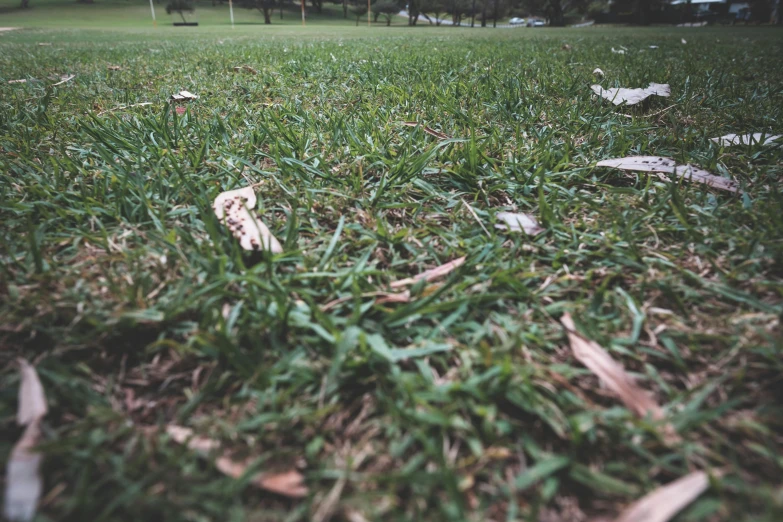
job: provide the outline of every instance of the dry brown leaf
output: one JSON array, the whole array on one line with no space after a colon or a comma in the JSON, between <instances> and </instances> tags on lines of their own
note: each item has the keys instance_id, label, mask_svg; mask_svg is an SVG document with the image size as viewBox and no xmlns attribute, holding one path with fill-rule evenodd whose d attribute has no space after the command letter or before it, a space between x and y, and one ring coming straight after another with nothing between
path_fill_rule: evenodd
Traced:
<instances>
[{"instance_id":1,"label":"dry brown leaf","mask_svg":"<svg viewBox=\"0 0 783 522\"><path fill-rule=\"evenodd\" d=\"M25 360L19 359L21 379L18 400L17 423L22 426L27 426L36 421L40 420L48 411L46 399L42 385L34 367Z\"/></svg>"},{"instance_id":2,"label":"dry brown leaf","mask_svg":"<svg viewBox=\"0 0 783 522\"><path fill-rule=\"evenodd\" d=\"M121 70L121 66L113 65L108 65L107 68L108 70L113 71L119 71Z\"/></svg>"},{"instance_id":3,"label":"dry brown leaf","mask_svg":"<svg viewBox=\"0 0 783 522\"><path fill-rule=\"evenodd\" d=\"M186 444L188 448L201 454L206 455L220 447L219 442L202 436L194 436L192 429L175 425L168 425L166 429L167 434L176 442L182 444Z\"/></svg>"},{"instance_id":4,"label":"dry brown leaf","mask_svg":"<svg viewBox=\"0 0 783 522\"><path fill-rule=\"evenodd\" d=\"M705 170L689 165L677 165L675 161L671 159L657 156L630 156L632 157L608 159L598 162L595 166L616 168L624 170L669 173L693 181L705 184L712 187L737 193L738 187L735 181L714 175Z\"/></svg>"},{"instance_id":5,"label":"dry brown leaf","mask_svg":"<svg viewBox=\"0 0 783 522\"><path fill-rule=\"evenodd\" d=\"M250 251L265 250L274 253L281 253L283 248L265 224L251 211L258 202L252 187L246 187L241 189L224 192L217 197L213 204L213 209L217 217L226 225L243 248Z\"/></svg>"},{"instance_id":6,"label":"dry brown leaf","mask_svg":"<svg viewBox=\"0 0 783 522\"><path fill-rule=\"evenodd\" d=\"M701 495L710 486L707 474L702 471L697 471L659 488L646 495L623 511L623 512L614 522L667 522L685 507Z\"/></svg>"},{"instance_id":7,"label":"dry brown leaf","mask_svg":"<svg viewBox=\"0 0 783 522\"><path fill-rule=\"evenodd\" d=\"M64 75L62 76L61 77L61 81L58 82L53 84L53 86L58 86L68 82L74 78L75 78L75 75Z\"/></svg>"},{"instance_id":8,"label":"dry brown leaf","mask_svg":"<svg viewBox=\"0 0 783 522\"><path fill-rule=\"evenodd\" d=\"M568 44L563 44L562 49L568 51L572 50L572 46Z\"/></svg>"},{"instance_id":9,"label":"dry brown leaf","mask_svg":"<svg viewBox=\"0 0 783 522\"><path fill-rule=\"evenodd\" d=\"M464 264L466 257L463 256L454 260L434 268L425 271L413 277L395 281L390 284L390 288L399 288L415 284L423 280L429 282L446 275Z\"/></svg>"},{"instance_id":10,"label":"dry brown leaf","mask_svg":"<svg viewBox=\"0 0 783 522\"><path fill-rule=\"evenodd\" d=\"M536 235L544 231L545 229L541 227L534 217L524 213L499 212L496 216L496 218L505 222L505 224L496 224L495 227L499 229L517 232L522 231L529 235Z\"/></svg>"},{"instance_id":11,"label":"dry brown leaf","mask_svg":"<svg viewBox=\"0 0 783 522\"><path fill-rule=\"evenodd\" d=\"M585 338L575 331L575 326L569 313L565 313L561 318L561 322L566 329L571 347L575 357L600 379L609 389L617 395L628 408L640 417L644 418L649 414L652 418L657 420L663 418L663 412L656 402L645 391L638 387L622 366L613 359L606 350L596 343Z\"/></svg>"},{"instance_id":12,"label":"dry brown leaf","mask_svg":"<svg viewBox=\"0 0 783 522\"><path fill-rule=\"evenodd\" d=\"M244 66L236 66L232 69L236 72L241 72L243 71L248 72L254 75L258 75L258 71L252 67L251 67L247 65L242 65Z\"/></svg>"},{"instance_id":13,"label":"dry brown leaf","mask_svg":"<svg viewBox=\"0 0 783 522\"><path fill-rule=\"evenodd\" d=\"M189 101L193 100L198 99L198 96L185 90L183 90L170 96L170 101Z\"/></svg>"},{"instance_id":14,"label":"dry brown leaf","mask_svg":"<svg viewBox=\"0 0 783 522\"><path fill-rule=\"evenodd\" d=\"M783 135L765 135L762 133L755 133L751 134L740 135L734 134L728 134L721 137L711 138L711 141L723 146L746 145L750 144L768 146L773 145L777 145L776 141L782 137Z\"/></svg>"},{"instance_id":15,"label":"dry brown leaf","mask_svg":"<svg viewBox=\"0 0 783 522\"><path fill-rule=\"evenodd\" d=\"M290 470L285 472L276 473L258 474L252 478L250 483L259 488L291 498L300 498L307 495L308 490L304 483L304 478L297 470ZM194 435L192 429L174 425L170 425L165 428L167 433L177 443L183 444L200 455L205 457L214 451L220 449L220 443L216 440ZM239 462L224 454L217 457L214 462L216 468L224 474L235 479L244 475L248 467L246 463Z\"/></svg>"},{"instance_id":16,"label":"dry brown leaf","mask_svg":"<svg viewBox=\"0 0 783 522\"><path fill-rule=\"evenodd\" d=\"M15 80L10 80L6 83L11 84L22 84L27 82L27 80L25 79L19 79Z\"/></svg>"},{"instance_id":17,"label":"dry brown leaf","mask_svg":"<svg viewBox=\"0 0 783 522\"><path fill-rule=\"evenodd\" d=\"M625 103L632 105L638 104L647 98L654 95L664 97L669 97L671 93L669 85L665 84L650 83L648 87L643 89L641 88L630 89L626 88L614 88L604 89L599 85L592 85L591 89L599 96L610 101L616 105L621 105Z\"/></svg>"},{"instance_id":18,"label":"dry brown leaf","mask_svg":"<svg viewBox=\"0 0 783 522\"><path fill-rule=\"evenodd\" d=\"M36 371L27 361L19 359L21 376L18 403L17 422L27 428L13 449L7 463L6 474L5 500L3 510L4 515L9 521L28 521L34 517L43 486L39 470L42 456L34 450L41 437L40 426L43 417L47 412L46 398Z\"/></svg>"},{"instance_id":19,"label":"dry brown leaf","mask_svg":"<svg viewBox=\"0 0 783 522\"><path fill-rule=\"evenodd\" d=\"M450 138L449 136L443 133L434 130L426 126L421 125L422 130L426 133L430 135L435 137L440 140L445 140ZM412 127L416 127L420 126L420 123L415 121L409 122L401 122L405 126Z\"/></svg>"}]
</instances>

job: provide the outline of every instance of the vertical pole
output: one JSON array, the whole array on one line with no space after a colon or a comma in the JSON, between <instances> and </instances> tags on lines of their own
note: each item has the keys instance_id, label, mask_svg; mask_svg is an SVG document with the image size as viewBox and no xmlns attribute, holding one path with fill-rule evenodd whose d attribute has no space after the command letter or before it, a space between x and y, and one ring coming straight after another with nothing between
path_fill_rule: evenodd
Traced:
<instances>
[{"instance_id":1,"label":"vertical pole","mask_svg":"<svg viewBox=\"0 0 783 522\"><path fill-rule=\"evenodd\" d=\"M229 0L230 18L232 29L234 28L234 22L233 7L232 0Z\"/></svg>"},{"instance_id":2,"label":"vertical pole","mask_svg":"<svg viewBox=\"0 0 783 522\"><path fill-rule=\"evenodd\" d=\"M368 0L367 3L368 27L372 26L371 25L371 0Z\"/></svg>"},{"instance_id":3,"label":"vertical pole","mask_svg":"<svg viewBox=\"0 0 783 522\"><path fill-rule=\"evenodd\" d=\"M303 26L307 25L305 23L305 0L301 0L301 8L302 24Z\"/></svg>"},{"instance_id":4,"label":"vertical pole","mask_svg":"<svg viewBox=\"0 0 783 522\"><path fill-rule=\"evenodd\" d=\"M155 12L153 2L154 1L150 0L151 16L152 14L153 25L155 26L157 25L156 20Z\"/></svg>"}]
</instances>

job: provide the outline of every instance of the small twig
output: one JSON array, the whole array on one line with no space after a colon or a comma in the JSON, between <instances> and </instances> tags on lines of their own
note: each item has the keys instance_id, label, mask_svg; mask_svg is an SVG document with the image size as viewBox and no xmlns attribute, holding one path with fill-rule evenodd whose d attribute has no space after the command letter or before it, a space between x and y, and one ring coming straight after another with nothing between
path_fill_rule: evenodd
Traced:
<instances>
[{"instance_id":1,"label":"small twig","mask_svg":"<svg viewBox=\"0 0 783 522\"><path fill-rule=\"evenodd\" d=\"M492 237L490 233L485 227L474 210L472 208L463 198L460 199L467 208L487 235L487 236L491 238Z\"/></svg>"},{"instance_id":2,"label":"small twig","mask_svg":"<svg viewBox=\"0 0 783 522\"><path fill-rule=\"evenodd\" d=\"M102 111L96 115L99 116L107 113L125 109L130 108L144 106L152 105L152 102L144 102L130 105L124 105Z\"/></svg>"},{"instance_id":3,"label":"small twig","mask_svg":"<svg viewBox=\"0 0 783 522\"><path fill-rule=\"evenodd\" d=\"M61 81L54 84L51 86L58 86L68 82L74 78L75 78L76 75L69 75L71 76L66 76L62 77Z\"/></svg>"}]
</instances>

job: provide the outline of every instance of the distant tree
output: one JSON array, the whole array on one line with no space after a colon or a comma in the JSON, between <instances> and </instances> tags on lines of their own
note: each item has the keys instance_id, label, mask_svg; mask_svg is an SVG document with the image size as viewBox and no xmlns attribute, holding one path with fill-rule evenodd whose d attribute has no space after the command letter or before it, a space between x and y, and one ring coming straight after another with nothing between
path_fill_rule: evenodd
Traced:
<instances>
[{"instance_id":1,"label":"distant tree","mask_svg":"<svg viewBox=\"0 0 783 522\"><path fill-rule=\"evenodd\" d=\"M435 25L440 26L442 21L441 16L447 12L446 6L444 0L419 0L420 4L419 6L420 10L432 25L433 21L428 14L435 18Z\"/></svg>"},{"instance_id":2,"label":"distant tree","mask_svg":"<svg viewBox=\"0 0 783 522\"><path fill-rule=\"evenodd\" d=\"M356 26L359 26L359 21L362 17L367 15L367 7L361 4L356 6L351 9L351 13L355 16L356 20Z\"/></svg>"},{"instance_id":3,"label":"distant tree","mask_svg":"<svg viewBox=\"0 0 783 522\"><path fill-rule=\"evenodd\" d=\"M29 6L29 0L21 0L21 3L20 8L28 8Z\"/></svg>"},{"instance_id":4,"label":"distant tree","mask_svg":"<svg viewBox=\"0 0 783 522\"><path fill-rule=\"evenodd\" d=\"M323 4L323 0L311 0L311 2L312 6L316 9L317 13L321 13L322 11Z\"/></svg>"},{"instance_id":5,"label":"distant tree","mask_svg":"<svg viewBox=\"0 0 783 522\"><path fill-rule=\"evenodd\" d=\"M378 16L383 16L386 21L386 25L389 26L394 15L397 15L400 11L399 5L395 2L387 0L379 0L378 2L372 5L373 13L376 14L376 22Z\"/></svg>"},{"instance_id":6,"label":"distant tree","mask_svg":"<svg viewBox=\"0 0 783 522\"><path fill-rule=\"evenodd\" d=\"M750 9L751 20L757 23L770 22L773 13L774 7L771 0L749 0L748 4Z\"/></svg>"},{"instance_id":7,"label":"distant tree","mask_svg":"<svg viewBox=\"0 0 783 522\"><path fill-rule=\"evenodd\" d=\"M408 26L415 26L421 13L421 6L422 0L408 0L408 5L407 3L406 9L408 13Z\"/></svg>"},{"instance_id":8,"label":"distant tree","mask_svg":"<svg viewBox=\"0 0 783 522\"><path fill-rule=\"evenodd\" d=\"M238 0L236 4L247 9L256 9L264 15L264 24L271 24L271 17L276 4L276 0Z\"/></svg>"},{"instance_id":9,"label":"distant tree","mask_svg":"<svg viewBox=\"0 0 783 522\"><path fill-rule=\"evenodd\" d=\"M190 0L170 0L166 8L167 14L177 13L182 19L184 23L187 23L184 13L188 12L191 13L195 10L195 8Z\"/></svg>"},{"instance_id":10,"label":"distant tree","mask_svg":"<svg viewBox=\"0 0 783 522\"><path fill-rule=\"evenodd\" d=\"M466 14L469 15L472 7L472 0L445 0L445 5L446 11L451 15L453 24L455 26L460 26L463 19Z\"/></svg>"}]
</instances>

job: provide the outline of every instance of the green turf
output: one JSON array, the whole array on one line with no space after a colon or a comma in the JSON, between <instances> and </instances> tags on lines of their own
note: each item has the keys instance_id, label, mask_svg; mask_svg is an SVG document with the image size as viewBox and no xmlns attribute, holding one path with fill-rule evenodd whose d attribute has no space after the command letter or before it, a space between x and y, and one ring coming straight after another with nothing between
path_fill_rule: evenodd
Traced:
<instances>
[{"instance_id":1,"label":"green turf","mask_svg":"<svg viewBox=\"0 0 783 522\"><path fill-rule=\"evenodd\" d=\"M306 520L374 520L577 521L610 516L649 490L699 468L724 475L677 519L684 520L781 520L783 505L781 445L781 332L783 261L782 148L719 147L707 139L729 132L783 132L782 32L770 29L605 29L473 32L447 29L277 27L248 29L134 29L117 32L27 29L0 35L0 415L3 459L20 433L14 422L18 381L14 359L21 355L36 363L52 407L45 424L45 490L39 520L173 521ZM572 356L557 317L570 310L582 332L608 348L660 402L682 439L667 446L654 422L637 419ZM285 500L224 476L209 463L168 439L162 430L170 423L185 425L252 459L257 470L299 467L312 493L304 500ZM217 193L253 183L258 185L259 211L286 249L276 257L242 252L209 208ZM739 181L744 195L595 167L597 160L632 154L666 155ZM605 70L604 86L643 86L652 81L671 83L673 96L632 109L614 107L591 97L594 67ZM467 263L444 280L413 287L411 303L375 303L371 293L388 291L388 284L464 255ZM496 212L513 209L535 214L546 230L534 238L494 228ZM179 116L165 100L181 88L201 96ZM454 138L443 142L399 122L417 120ZM51 79L67 72L77 77L60 87ZM259 75L232 72L240 64L257 68Z\"/></svg>"}]
</instances>

